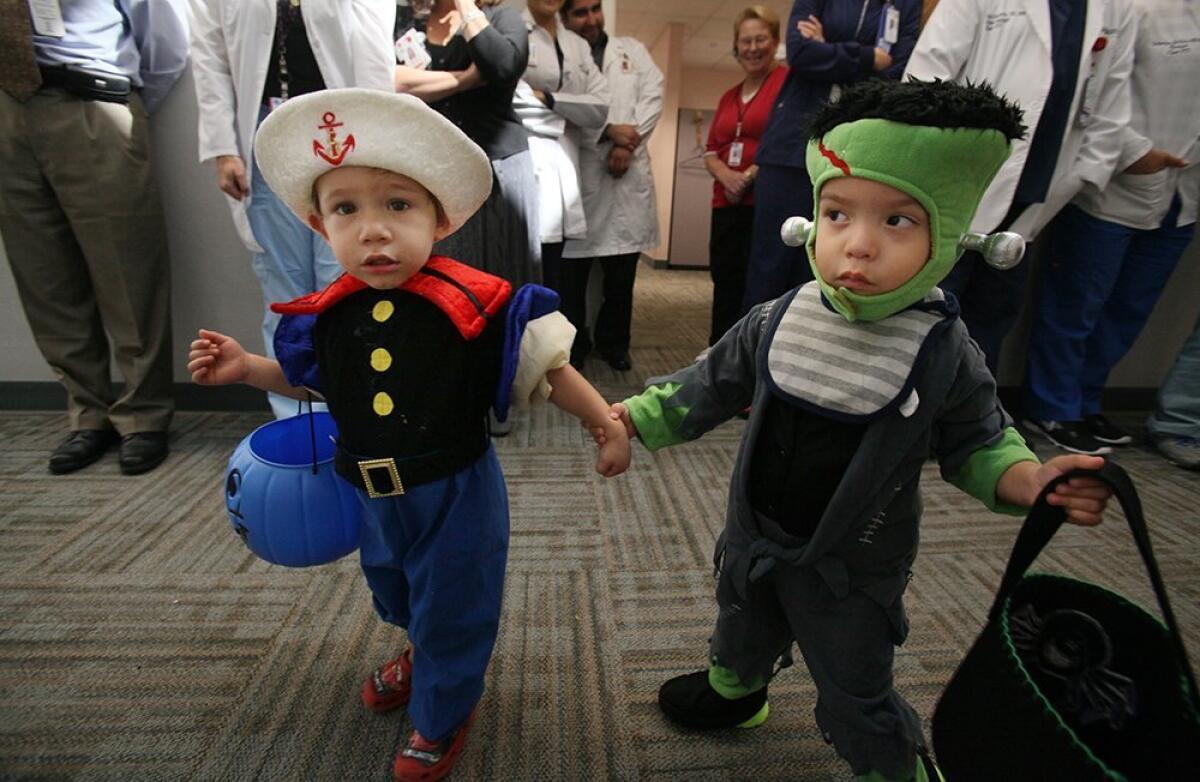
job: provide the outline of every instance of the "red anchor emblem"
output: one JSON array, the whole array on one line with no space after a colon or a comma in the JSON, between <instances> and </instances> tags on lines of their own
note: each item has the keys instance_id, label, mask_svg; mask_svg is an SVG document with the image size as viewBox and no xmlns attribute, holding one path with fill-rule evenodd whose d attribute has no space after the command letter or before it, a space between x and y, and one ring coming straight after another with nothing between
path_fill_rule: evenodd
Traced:
<instances>
[{"instance_id":1,"label":"red anchor emblem","mask_svg":"<svg viewBox=\"0 0 1200 782\"><path fill-rule=\"evenodd\" d=\"M325 112L322 118L324 124L319 125L317 129L327 131L329 147L328 152L319 140L313 139L313 153L334 167L341 164L347 155L355 146L355 140L353 134L347 135L344 141L339 142L337 135L337 128L343 127L343 123L337 122L334 112Z\"/></svg>"}]
</instances>

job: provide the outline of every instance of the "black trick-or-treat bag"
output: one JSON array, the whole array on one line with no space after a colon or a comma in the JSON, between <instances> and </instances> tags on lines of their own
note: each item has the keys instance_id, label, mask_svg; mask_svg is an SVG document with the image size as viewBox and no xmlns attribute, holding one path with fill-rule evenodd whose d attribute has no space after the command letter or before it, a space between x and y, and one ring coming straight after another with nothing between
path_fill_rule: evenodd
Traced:
<instances>
[{"instance_id":1,"label":"black trick-or-treat bag","mask_svg":"<svg viewBox=\"0 0 1200 782\"><path fill-rule=\"evenodd\" d=\"M1061 576L1025 573L1065 520L1065 510L1045 503L1052 486L1046 487L1023 523L985 628L950 681L935 710L931 732L937 761L949 782L1049 780L1131 782L1200 779L1200 705L1196 684L1151 546L1139 499L1126 472L1109 461L1100 472L1076 472L1059 480L1086 474L1107 482L1119 500L1152 583L1165 624L1120 595L1093 584Z\"/></svg>"}]
</instances>

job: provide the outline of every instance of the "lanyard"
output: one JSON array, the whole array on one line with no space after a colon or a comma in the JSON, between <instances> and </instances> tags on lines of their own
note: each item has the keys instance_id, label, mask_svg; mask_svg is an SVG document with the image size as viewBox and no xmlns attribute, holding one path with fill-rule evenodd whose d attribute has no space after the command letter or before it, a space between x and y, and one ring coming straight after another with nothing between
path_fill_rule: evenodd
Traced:
<instances>
[{"instance_id":1,"label":"lanyard","mask_svg":"<svg viewBox=\"0 0 1200 782\"><path fill-rule=\"evenodd\" d=\"M289 27L298 19L302 25L301 0L278 0L276 32L276 38L278 45L278 76L280 84L280 99L285 102L288 98L288 78L286 44Z\"/></svg>"},{"instance_id":2,"label":"lanyard","mask_svg":"<svg viewBox=\"0 0 1200 782\"><path fill-rule=\"evenodd\" d=\"M735 133L735 140L740 139L743 127L743 121L746 113L757 98L761 93L766 82L770 77L771 73L768 73L753 95L747 100L743 101L740 89L738 94L737 109L738 114Z\"/></svg>"},{"instance_id":3,"label":"lanyard","mask_svg":"<svg viewBox=\"0 0 1200 782\"><path fill-rule=\"evenodd\" d=\"M860 15L852 40L857 41L859 33L860 33L865 19L865 16L870 0L864 0L863 4L861 8Z\"/></svg>"}]
</instances>

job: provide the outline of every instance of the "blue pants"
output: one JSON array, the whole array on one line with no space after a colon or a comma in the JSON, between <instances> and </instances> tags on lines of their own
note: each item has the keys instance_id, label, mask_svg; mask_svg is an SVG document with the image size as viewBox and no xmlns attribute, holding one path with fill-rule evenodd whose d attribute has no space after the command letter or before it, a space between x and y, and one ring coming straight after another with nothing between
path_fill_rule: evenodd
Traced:
<instances>
[{"instance_id":1,"label":"blue pants","mask_svg":"<svg viewBox=\"0 0 1200 782\"><path fill-rule=\"evenodd\" d=\"M785 246L780 235L781 227L787 218L794 216L813 217L813 186L804 168L778 165L762 164L754 186L754 210L751 246L745 281L745 292L739 317L755 305L776 298L802 283L813 279L805 248Z\"/></svg>"},{"instance_id":2,"label":"blue pants","mask_svg":"<svg viewBox=\"0 0 1200 782\"><path fill-rule=\"evenodd\" d=\"M1017 320L1028 273L1028 259L1024 260L1012 269L998 270L988 265L981 255L967 250L940 285L945 292L954 294L960 304L962 320L972 338L983 352L989 371L996 377L1003 341Z\"/></svg>"},{"instance_id":3,"label":"blue pants","mask_svg":"<svg viewBox=\"0 0 1200 782\"><path fill-rule=\"evenodd\" d=\"M1030 340L1025 400L1026 415L1039 420L1073 421L1101 412L1101 396L1111 370L1133 345L1194 233L1194 225L1174 227L1181 206L1177 197L1160 227L1152 230L1136 230L1092 216L1071 204L1054 220L1050 235L1049 257Z\"/></svg>"},{"instance_id":4,"label":"blue pants","mask_svg":"<svg viewBox=\"0 0 1200 782\"><path fill-rule=\"evenodd\" d=\"M371 499L361 490L364 512L360 553L361 565L381 619L407 629L413 648L413 689L408 711L415 728L428 740L439 741L464 722L483 694L485 672L497 637L508 545L509 521L506 488L493 447L473 464L449 478L413 487L400 497Z\"/></svg>"},{"instance_id":5,"label":"blue pants","mask_svg":"<svg viewBox=\"0 0 1200 782\"><path fill-rule=\"evenodd\" d=\"M1147 421L1147 429L1153 437L1186 437L1200 440L1200 319L1198 319L1192 334L1183 347L1176 361L1159 390L1157 408Z\"/></svg>"},{"instance_id":6,"label":"blue pants","mask_svg":"<svg viewBox=\"0 0 1200 782\"><path fill-rule=\"evenodd\" d=\"M261 284L265 302L263 328L266 356L274 358L274 335L280 316L270 311L269 304L276 302L285 302L327 286L341 274L342 270L327 242L297 218L271 190L262 175L256 162L252 161L251 194L247 209L247 216L255 239L264 251L253 256L253 269ZM268 394L274 415L279 418L297 415L297 401L274 394ZM266 116L265 110L260 116L260 123Z\"/></svg>"}]
</instances>

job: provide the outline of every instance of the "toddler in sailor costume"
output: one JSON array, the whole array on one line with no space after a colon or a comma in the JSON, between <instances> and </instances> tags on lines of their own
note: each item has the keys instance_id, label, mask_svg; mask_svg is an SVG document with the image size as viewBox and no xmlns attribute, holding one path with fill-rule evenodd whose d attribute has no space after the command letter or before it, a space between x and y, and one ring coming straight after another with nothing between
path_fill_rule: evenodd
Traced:
<instances>
[{"instance_id":1,"label":"toddler in sailor costume","mask_svg":"<svg viewBox=\"0 0 1200 782\"><path fill-rule=\"evenodd\" d=\"M753 727L767 718L767 685L796 642L818 690L815 720L859 780L937 780L916 713L893 688L893 653L909 631L902 599L916 554L921 506L918 483L923 462L933 453L945 478L998 512L1023 513L1049 479L1074 468L1097 469L1103 460L1070 455L1039 465L997 399L983 356L957 316L957 304L936 287L962 253L959 244L988 183L1008 155L1010 140L1023 133L1019 110L987 89L945 83L868 82L850 89L816 116L806 159L819 209L806 246L816 280L753 309L715 344L704 359L669 376L650 380L646 391L614 406L612 413L651 450L691 440L751 406L733 477L724 530L716 547L718 613L707 669L669 680L659 690L659 705L672 721L693 728ZM1100 483L1083 477L1063 486L1051 499L1079 524L1098 524L1109 493Z\"/></svg>"},{"instance_id":2,"label":"toddler in sailor costume","mask_svg":"<svg viewBox=\"0 0 1200 782\"><path fill-rule=\"evenodd\" d=\"M606 426L596 471L613 477L629 466L629 441L621 424L608 418L609 404L567 363L575 330L557 310L557 294L530 284L513 293L508 282L445 257L430 256L431 246L461 226L492 192L492 172L486 155L451 123L414 97L348 88L314 93L287 101L263 122L256 137L256 159L270 186L298 216L329 241L346 273L324 290L272 308L284 315L275 337L277 361L247 353L230 337L203 329L191 345L188 368L200 384L244 383L301 399L313 390L324 398L339 429L337 474L358 487L364 508L360 561L381 618L407 629L410 646L367 678L361 694L366 708L381 712L407 705L415 730L393 766L397 780L435 780L448 773L459 755L484 687L484 676L497 633L509 533L506 488L487 429L489 408L503 421L510 405L543 396L593 426Z\"/></svg>"}]
</instances>

